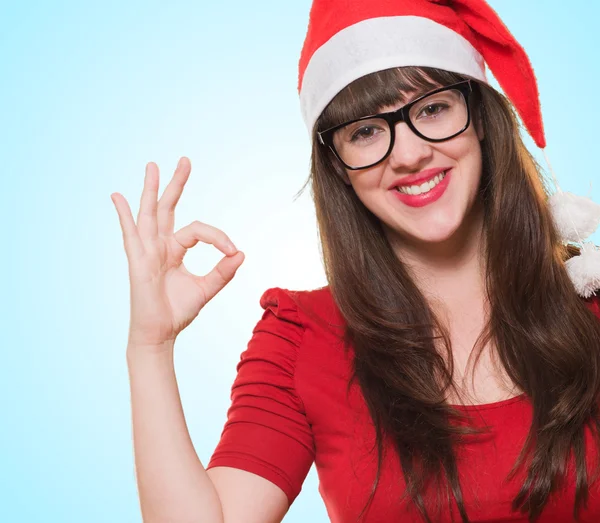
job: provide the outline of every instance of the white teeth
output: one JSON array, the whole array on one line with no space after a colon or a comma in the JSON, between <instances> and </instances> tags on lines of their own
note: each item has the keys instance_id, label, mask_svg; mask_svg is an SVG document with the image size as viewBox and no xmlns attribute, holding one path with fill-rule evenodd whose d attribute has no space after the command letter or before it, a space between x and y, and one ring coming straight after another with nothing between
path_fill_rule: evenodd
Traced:
<instances>
[{"instance_id":1,"label":"white teeth","mask_svg":"<svg viewBox=\"0 0 600 523\"><path fill-rule=\"evenodd\" d=\"M439 181L443 180L446 174L446 170L436 176L428 182L426 182L418 186L417 185L409 186L397 186L396 189L400 192L411 195L417 195L422 194L428 192L441 182Z\"/></svg>"}]
</instances>

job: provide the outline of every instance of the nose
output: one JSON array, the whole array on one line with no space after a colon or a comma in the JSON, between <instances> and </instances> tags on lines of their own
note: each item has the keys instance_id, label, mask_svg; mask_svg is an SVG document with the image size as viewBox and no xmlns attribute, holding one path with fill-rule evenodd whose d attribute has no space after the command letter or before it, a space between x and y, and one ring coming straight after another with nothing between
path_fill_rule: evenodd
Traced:
<instances>
[{"instance_id":1,"label":"nose","mask_svg":"<svg viewBox=\"0 0 600 523\"><path fill-rule=\"evenodd\" d=\"M431 158L433 153L432 144L416 135L408 126L405 122L398 122L395 127L395 141L389 157L389 162L391 167L398 170L404 170L412 172L420 170Z\"/></svg>"}]
</instances>

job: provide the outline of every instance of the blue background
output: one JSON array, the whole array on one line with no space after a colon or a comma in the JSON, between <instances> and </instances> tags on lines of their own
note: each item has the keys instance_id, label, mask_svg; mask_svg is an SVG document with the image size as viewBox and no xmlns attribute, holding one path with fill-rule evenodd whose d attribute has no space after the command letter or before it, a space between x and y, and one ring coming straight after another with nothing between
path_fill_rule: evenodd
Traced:
<instances>
[{"instance_id":1,"label":"blue background","mask_svg":"<svg viewBox=\"0 0 600 523\"><path fill-rule=\"evenodd\" d=\"M177 210L177 229L197 218L225 230L247 257L236 278L177 339L176 368L189 429L201 460L206 464L222 430L237 362L260 315L259 297L267 287L309 288L324 285L313 209L308 192L293 201L308 174L309 146L296 98L297 64L311 7L309 0L241 2L160 1L46 1L0 2L0 146L2 253L2 362L0 366L1 429L0 522L89 523L141 522L133 469L128 383L125 356L129 315L127 266L117 216L109 194L124 193L136 215L146 162L155 160L161 169L161 189L167 183L180 156L187 155L192 160L193 172ZM599 136L598 3L587 0L549 1L496 0L491 3L531 56L538 78L551 160L564 189L587 195L598 175L594 166ZM327 521L313 470L285 522ZM207 272L220 257L213 249L201 245L189 253L185 263L194 273ZM600 202L598 185L590 193Z\"/></svg>"}]
</instances>

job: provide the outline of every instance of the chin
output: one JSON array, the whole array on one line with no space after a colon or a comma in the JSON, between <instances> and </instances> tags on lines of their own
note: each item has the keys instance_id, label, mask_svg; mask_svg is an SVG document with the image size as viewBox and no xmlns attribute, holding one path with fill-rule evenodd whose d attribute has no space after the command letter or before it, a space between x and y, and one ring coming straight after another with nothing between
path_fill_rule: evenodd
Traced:
<instances>
[{"instance_id":1,"label":"chin","mask_svg":"<svg viewBox=\"0 0 600 523\"><path fill-rule=\"evenodd\" d=\"M405 240L407 240L411 243L415 244L415 243L424 245L429 244L433 245L438 244L443 244L453 239L458 228L452 230L446 231L432 231L428 233L421 231L417 234L404 235Z\"/></svg>"},{"instance_id":2,"label":"chin","mask_svg":"<svg viewBox=\"0 0 600 523\"><path fill-rule=\"evenodd\" d=\"M395 234L400 238L400 241L415 244L442 244L451 240L456 237L464 221L464 217L452 219L446 217L445 219L433 220L428 223L413 224L404 227L399 224L394 229Z\"/></svg>"}]
</instances>

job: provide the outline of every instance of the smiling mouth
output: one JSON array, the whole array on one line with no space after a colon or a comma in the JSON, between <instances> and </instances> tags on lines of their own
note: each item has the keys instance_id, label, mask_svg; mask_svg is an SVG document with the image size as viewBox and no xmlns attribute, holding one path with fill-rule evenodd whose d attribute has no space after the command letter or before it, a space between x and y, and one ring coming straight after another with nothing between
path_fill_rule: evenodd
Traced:
<instances>
[{"instance_id":1,"label":"smiling mouth","mask_svg":"<svg viewBox=\"0 0 600 523\"><path fill-rule=\"evenodd\" d=\"M430 180L419 185L401 186L396 186L395 189L399 192L410 195L418 195L426 193L430 191L440 183L445 177L448 171L444 171Z\"/></svg>"}]
</instances>

